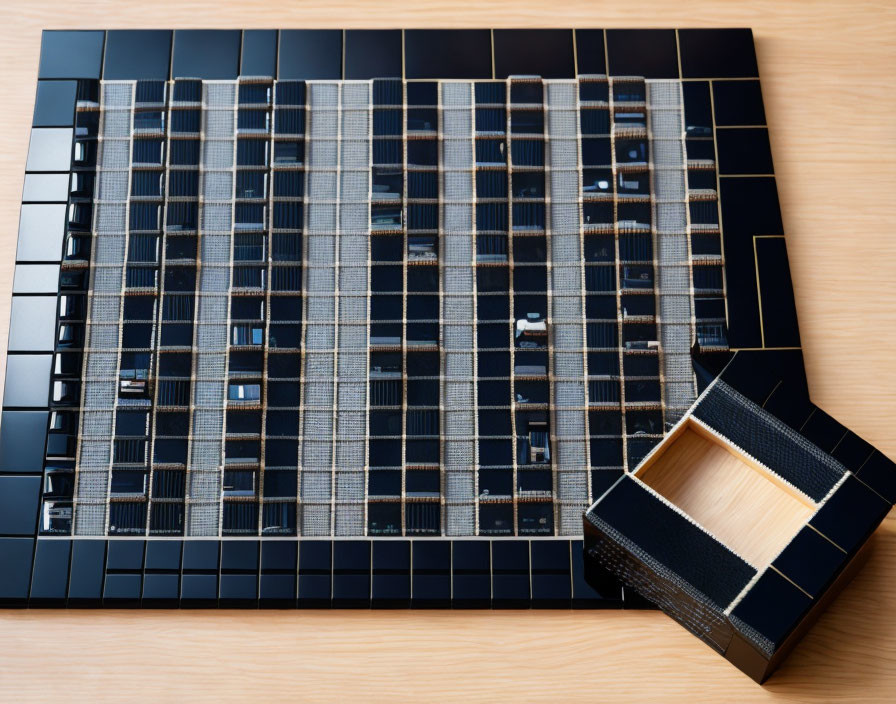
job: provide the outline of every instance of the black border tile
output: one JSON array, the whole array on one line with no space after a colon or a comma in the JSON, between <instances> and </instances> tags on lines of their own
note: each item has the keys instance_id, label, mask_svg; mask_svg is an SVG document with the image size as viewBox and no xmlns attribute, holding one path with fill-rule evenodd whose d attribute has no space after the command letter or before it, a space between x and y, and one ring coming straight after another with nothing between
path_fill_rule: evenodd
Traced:
<instances>
[{"instance_id":1,"label":"black border tile","mask_svg":"<svg viewBox=\"0 0 896 704\"><path fill-rule=\"evenodd\" d=\"M683 78L740 77L758 77L758 70L752 32L750 28L733 28L729 29L678 29L682 74Z\"/></svg>"},{"instance_id":2,"label":"black border tile","mask_svg":"<svg viewBox=\"0 0 896 704\"><path fill-rule=\"evenodd\" d=\"M167 80L170 74L172 30L111 30L107 32L104 59L103 76L104 80L133 80L138 79Z\"/></svg>"},{"instance_id":3,"label":"black border tile","mask_svg":"<svg viewBox=\"0 0 896 704\"><path fill-rule=\"evenodd\" d=\"M611 76L640 76L646 78L679 78L676 33L674 29L607 29L606 34L606 48L609 65L608 72Z\"/></svg>"},{"instance_id":4,"label":"black border tile","mask_svg":"<svg viewBox=\"0 0 896 704\"><path fill-rule=\"evenodd\" d=\"M574 78L576 73L573 39L573 31L568 29L495 29L493 33L495 77L501 79L514 75L535 75L545 79Z\"/></svg>"},{"instance_id":5,"label":"black border tile","mask_svg":"<svg viewBox=\"0 0 896 704\"><path fill-rule=\"evenodd\" d=\"M405 30L405 76L409 79L441 78L446 79L487 79L492 77L492 65L491 34L489 30L452 30L424 29L424 30Z\"/></svg>"}]
</instances>

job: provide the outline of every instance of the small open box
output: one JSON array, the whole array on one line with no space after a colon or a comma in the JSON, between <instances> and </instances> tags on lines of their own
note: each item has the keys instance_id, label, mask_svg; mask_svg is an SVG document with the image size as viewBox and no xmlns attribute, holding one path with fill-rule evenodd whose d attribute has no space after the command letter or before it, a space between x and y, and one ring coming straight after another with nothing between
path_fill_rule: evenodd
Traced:
<instances>
[{"instance_id":1,"label":"small open box","mask_svg":"<svg viewBox=\"0 0 896 704\"><path fill-rule=\"evenodd\" d=\"M588 580L600 591L611 575L650 600L758 682L763 682L862 563L866 541L891 507L893 502L806 438L718 378L703 393L692 408L631 474L624 475L591 506L585 517L585 555Z\"/></svg>"}]
</instances>

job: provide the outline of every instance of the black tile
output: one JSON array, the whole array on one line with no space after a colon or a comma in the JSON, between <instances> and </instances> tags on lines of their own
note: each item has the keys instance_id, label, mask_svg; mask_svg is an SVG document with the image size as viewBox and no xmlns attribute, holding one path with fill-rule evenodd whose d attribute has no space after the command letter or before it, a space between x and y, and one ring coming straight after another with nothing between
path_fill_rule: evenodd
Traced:
<instances>
[{"instance_id":1,"label":"black tile","mask_svg":"<svg viewBox=\"0 0 896 704\"><path fill-rule=\"evenodd\" d=\"M234 79L238 76L241 35L240 30L175 30L172 69L172 78L196 78L212 80Z\"/></svg>"},{"instance_id":2,"label":"black tile","mask_svg":"<svg viewBox=\"0 0 896 704\"><path fill-rule=\"evenodd\" d=\"M349 80L361 80L377 78L402 78L402 30L347 30L345 34L345 78Z\"/></svg>"},{"instance_id":3,"label":"black tile","mask_svg":"<svg viewBox=\"0 0 896 704\"><path fill-rule=\"evenodd\" d=\"M709 82L697 81L682 82L682 96L683 100L686 136L691 137L711 137L713 132L713 111Z\"/></svg>"},{"instance_id":4,"label":"black tile","mask_svg":"<svg viewBox=\"0 0 896 704\"><path fill-rule=\"evenodd\" d=\"M896 464L877 450L861 467L856 475L866 484L891 503L896 502Z\"/></svg>"},{"instance_id":5,"label":"black tile","mask_svg":"<svg viewBox=\"0 0 896 704\"><path fill-rule=\"evenodd\" d=\"M342 78L342 30L281 30L279 42L279 80L308 80L337 79Z\"/></svg>"},{"instance_id":6,"label":"black tile","mask_svg":"<svg viewBox=\"0 0 896 704\"><path fill-rule=\"evenodd\" d=\"M765 402L764 409L791 427L798 431L809 417L814 408L809 401L802 388L785 379L772 393Z\"/></svg>"},{"instance_id":7,"label":"black tile","mask_svg":"<svg viewBox=\"0 0 896 704\"><path fill-rule=\"evenodd\" d=\"M808 440L815 444L827 453L831 452L847 432L847 429L820 408L816 408L800 431Z\"/></svg>"},{"instance_id":8,"label":"black tile","mask_svg":"<svg viewBox=\"0 0 896 704\"><path fill-rule=\"evenodd\" d=\"M853 476L849 476L826 501L810 521L811 525L846 551L852 553L859 548L884 517L891 507L889 503Z\"/></svg>"},{"instance_id":9,"label":"black tile","mask_svg":"<svg viewBox=\"0 0 896 704\"><path fill-rule=\"evenodd\" d=\"M409 605L410 595L410 574L374 574L372 580L372 598L374 605L387 606L395 608Z\"/></svg>"},{"instance_id":10,"label":"black tile","mask_svg":"<svg viewBox=\"0 0 896 704\"><path fill-rule=\"evenodd\" d=\"M26 355L8 355L5 379L3 404L7 407L47 407L49 399L49 384L52 355L24 354Z\"/></svg>"},{"instance_id":11,"label":"black tile","mask_svg":"<svg viewBox=\"0 0 896 704\"><path fill-rule=\"evenodd\" d=\"M370 541L351 540L333 541L333 571L361 571L368 572L370 568Z\"/></svg>"},{"instance_id":12,"label":"black tile","mask_svg":"<svg viewBox=\"0 0 896 704\"><path fill-rule=\"evenodd\" d=\"M293 541L278 541L267 540L262 541L261 552L261 570L284 570L295 571L297 564L297 543Z\"/></svg>"},{"instance_id":13,"label":"black tile","mask_svg":"<svg viewBox=\"0 0 896 704\"><path fill-rule=\"evenodd\" d=\"M768 130L761 128L726 128L717 130L716 139L718 150L718 166L720 175L738 174L772 174L774 170L768 136Z\"/></svg>"},{"instance_id":14,"label":"black tile","mask_svg":"<svg viewBox=\"0 0 896 704\"><path fill-rule=\"evenodd\" d=\"M283 601L281 602L294 601L296 598L296 579L295 575L285 574L265 574L263 573L260 578L260 584L259 599L264 600Z\"/></svg>"},{"instance_id":15,"label":"black tile","mask_svg":"<svg viewBox=\"0 0 896 704\"><path fill-rule=\"evenodd\" d=\"M327 540L316 540L312 541L303 541L300 547L299 554L299 571L322 570L330 572L332 564L332 557L331 552L332 546L332 542Z\"/></svg>"},{"instance_id":16,"label":"black tile","mask_svg":"<svg viewBox=\"0 0 896 704\"><path fill-rule=\"evenodd\" d=\"M758 237L755 241L762 319L765 347L800 347L800 338L793 289L785 241L783 237Z\"/></svg>"},{"instance_id":17,"label":"black tile","mask_svg":"<svg viewBox=\"0 0 896 704\"><path fill-rule=\"evenodd\" d=\"M728 300L729 344L733 347L744 347L753 348L762 346L760 331L753 240L754 235L783 234L783 228L774 178L766 177L721 179L720 188L725 255L725 266Z\"/></svg>"},{"instance_id":18,"label":"black tile","mask_svg":"<svg viewBox=\"0 0 896 704\"><path fill-rule=\"evenodd\" d=\"M0 583L0 600L14 600L25 599L28 595L31 577L34 542L34 538L10 538L0 538Z\"/></svg>"},{"instance_id":19,"label":"black tile","mask_svg":"<svg viewBox=\"0 0 896 704\"><path fill-rule=\"evenodd\" d=\"M557 78L574 78L576 73L573 45L573 31L568 29L496 29L493 33L495 69L495 77L501 79L514 75L535 75L546 79Z\"/></svg>"},{"instance_id":20,"label":"black tile","mask_svg":"<svg viewBox=\"0 0 896 704\"><path fill-rule=\"evenodd\" d=\"M492 63L491 34L489 30L406 30L405 35L405 74L408 79L434 78L439 79L472 79L492 77Z\"/></svg>"},{"instance_id":21,"label":"black tile","mask_svg":"<svg viewBox=\"0 0 896 704\"><path fill-rule=\"evenodd\" d=\"M182 541L176 540L148 540L146 547L145 568L148 570L179 570L181 566Z\"/></svg>"},{"instance_id":22,"label":"black tile","mask_svg":"<svg viewBox=\"0 0 896 704\"><path fill-rule=\"evenodd\" d=\"M47 80L38 81L33 121L33 127L71 127L74 123L74 111L76 99L77 87L77 81Z\"/></svg>"},{"instance_id":23,"label":"black tile","mask_svg":"<svg viewBox=\"0 0 896 704\"><path fill-rule=\"evenodd\" d=\"M790 351L744 350L735 353L733 358L720 374L720 378L727 384L757 404L761 406L777 388L783 384L803 382L800 388L804 397L808 402L808 391L805 385L801 354L798 350Z\"/></svg>"},{"instance_id":24,"label":"black tile","mask_svg":"<svg viewBox=\"0 0 896 704\"><path fill-rule=\"evenodd\" d=\"M832 451L832 454L836 459L844 464L846 468L856 474L861 466L862 467L875 451L875 448L863 439L849 430Z\"/></svg>"},{"instance_id":25,"label":"black tile","mask_svg":"<svg viewBox=\"0 0 896 704\"><path fill-rule=\"evenodd\" d=\"M8 476L0 476L0 535L23 535L34 536L36 529L41 477L37 476L28 477Z\"/></svg>"},{"instance_id":26,"label":"black tile","mask_svg":"<svg viewBox=\"0 0 896 704\"><path fill-rule=\"evenodd\" d=\"M333 591L332 595L334 606L360 607L369 605L371 587L369 574L334 574L332 586Z\"/></svg>"},{"instance_id":27,"label":"black tile","mask_svg":"<svg viewBox=\"0 0 896 704\"><path fill-rule=\"evenodd\" d=\"M410 569L410 541L376 541L372 541L373 559L373 570L399 570L406 571Z\"/></svg>"},{"instance_id":28,"label":"black tile","mask_svg":"<svg viewBox=\"0 0 896 704\"><path fill-rule=\"evenodd\" d=\"M276 79L277 69L277 52L278 34L277 30L243 30L240 70L240 76L272 77Z\"/></svg>"},{"instance_id":29,"label":"black tile","mask_svg":"<svg viewBox=\"0 0 896 704\"><path fill-rule=\"evenodd\" d=\"M647 78L679 78L679 73L675 30L663 29L608 29L606 33L607 51L609 66L608 74L615 76L641 76Z\"/></svg>"},{"instance_id":30,"label":"black tile","mask_svg":"<svg viewBox=\"0 0 896 704\"><path fill-rule=\"evenodd\" d=\"M221 552L221 570L249 570L258 571L258 566L259 545L257 541L245 540L227 540L222 541Z\"/></svg>"},{"instance_id":31,"label":"black tile","mask_svg":"<svg viewBox=\"0 0 896 704\"><path fill-rule=\"evenodd\" d=\"M38 77L42 79L50 78L69 79L96 79L100 78L104 36L104 31L47 31L42 32L40 64Z\"/></svg>"},{"instance_id":32,"label":"black tile","mask_svg":"<svg viewBox=\"0 0 896 704\"><path fill-rule=\"evenodd\" d=\"M569 573L571 568L570 555L570 540L532 540L531 545L531 567L533 572L544 571L557 571Z\"/></svg>"},{"instance_id":33,"label":"black tile","mask_svg":"<svg viewBox=\"0 0 896 704\"><path fill-rule=\"evenodd\" d=\"M449 605L451 596L451 578L449 574L421 574L415 571L412 576L412 590L414 606L423 606L432 605L442 607Z\"/></svg>"},{"instance_id":34,"label":"black tile","mask_svg":"<svg viewBox=\"0 0 896 704\"><path fill-rule=\"evenodd\" d=\"M490 571L490 542L485 540L473 541L455 540L452 542L453 554L452 567L455 572L462 571L481 571L486 572Z\"/></svg>"},{"instance_id":35,"label":"black tile","mask_svg":"<svg viewBox=\"0 0 896 704\"><path fill-rule=\"evenodd\" d=\"M105 552L106 544L104 540L75 540L73 542L68 595L70 599L91 600L98 600L101 596L103 583Z\"/></svg>"},{"instance_id":36,"label":"black tile","mask_svg":"<svg viewBox=\"0 0 896 704\"><path fill-rule=\"evenodd\" d=\"M255 574L222 574L220 586L220 600L234 601L253 600L257 599L257 590L258 576Z\"/></svg>"},{"instance_id":37,"label":"black tile","mask_svg":"<svg viewBox=\"0 0 896 704\"><path fill-rule=\"evenodd\" d=\"M765 125L766 121L759 80L753 81L737 80L739 81L713 81L713 100L716 125Z\"/></svg>"},{"instance_id":38,"label":"black tile","mask_svg":"<svg viewBox=\"0 0 896 704\"><path fill-rule=\"evenodd\" d=\"M108 543L106 570L122 570L137 571L143 569L145 541L141 540L117 540L113 539Z\"/></svg>"},{"instance_id":39,"label":"black tile","mask_svg":"<svg viewBox=\"0 0 896 704\"><path fill-rule=\"evenodd\" d=\"M142 579L141 574L107 574L105 578L103 597L104 601L134 601L139 600L141 595Z\"/></svg>"},{"instance_id":40,"label":"black tile","mask_svg":"<svg viewBox=\"0 0 896 704\"><path fill-rule=\"evenodd\" d=\"M533 574L531 586L533 605L539 607L549 605L560 607L568 607L572 596L571 585L571 576L567 574Z\"/></svg>"},{"instance_id":41,"label":"black tile","mask_svg":"<svg viewBox=\"0 0 896 704\"><path fill-rule=\"evenodd\" d=\"M572 600L573 606L603 605L609 605L621 608L622 590L621 585L614 580L608 580L605 588L601 594L590 586L585 577L585 570L583 540L572 541L571 548L572 574Z\"/></svg>"},{"instance_id":42,"label":"black tile","mask_svg":"<svg viewBox=\"0 0 896 704\"><path fill-rule=\"evenodd\" d=\"M0 473L42 473L47 430L48 413L44 411L3 411L0 420Z\"/></svg>"},{"instance_id":43,"label":"black tile","mask_svg":"<svg viewBox=\"0 0 896 704\"><path fill-rule=\"evenodd\" d=\"M324 575L312 574L299 574L298 583L298 598L301 604L322 605L329 604L331 599L331 576L328 574Z\"/></svg>"},{"instance_id":44,"label":"black tile","mask_svg":"<svg viewBox=\"0 0 896 704\"><path fill-rule=\"evenodd\" d=\"M31 599L61 600L66 598L69 564L71 549L71 540L38 540L35 553L33 574L31 584Z\"/></svg>"},{"instance_id":45,"label":"black tile","mask_svg":"<svg viewBox=\"0 0 896 704\"><path fill-rule=\"evenodd\" d=\"M218 579L217 575L205 574L184 574L181 580L181 597L182 601L214 602L217 598ZM189 545L188 541L185 545Z\"/></svg>"},{"instance_id":46,"label":"black tile","mask_svg":"<svg viewBox=\"0 0 896 704\"><path fill-rule=\"evenodd\" d=\"M453 605L461 607L469 606L480 607L488 607L491 599L491 577L490 573L468 574L462 574L454 573L453 578ZM415 600L418 598L415 589Z\"/></svg>"},{"instance_id":47,"label":"black tile","mask_svg":"<svg viewBox=\"0 0 896 704\"><path fill-rule=\"evenodd\" d=\"M758 71L751 29L683 29L678 31L681 57L682 74L684 78L739 77L758 77Z\"/></svg>"},{"instance_id":48,"label":"black tile","mask_svg":"<svg viewBox=\"0 0 896 704\"><path fill-rule=\"evenodd\" d=\"M592 492L593 500L597 500L604 493L611 488L620 477L624 475L624 470L608 469L598 469L591 472L592 482Z\"/></svg>"},{"instance_id":49,"label":"black tile","mask_svg":"<svg viewBox=\"0 0 896 704\"><path fill-rule=\"evenodd\" d=\"M846 554L810 527L804 527L774 561L772 566L814 597L819 597L827 585L847 559Z\"/></svg>"},{"instance_id":50,"label":"black tile","mask_svg":"<svg viewBox=\"0 0 896 704\"><path fill-rule=\"evenodd\" d=\"M427 540L421 541L412 542L412 563L415 574L422 570L430 570L449 571L451 567L451 544L448 540L440 541Z\"/></svg>"},{"instance_id":51,"label":"black tile","mask_svg":"<svg viewBox=\"0 0 896 704\"><path fill-rule=\"evenodd\" d=\"M529 542L522 540L497 540L492 542L492 571L507 571L520 572L528 574L529 568Z\"/></svg>"},{"instance_id":52,"label":"black tile","mask_svg":"<svg viewBox=\"0 0 896 704\"><path fill-rule=\"evenodd\" d=\"M160 601L176 601L179 597L179 590L180 576L174 572L170 574L145 574L143 580L143 588L142 597L144 602L157 600Z\"/></svg>"},{"instance_id":53,"label":"black tile","mask_svg":"<svg viewBox=\"0 0 896 704\"><path fill-rule=\"evenodd\" d=\"M745 623L771 643L775 650L799 622L812 604L812 600L782 576L772 570L767 570L752 586L733 610L731 615Z\"/></svg>"},{"instance_id":54,"label":"black tile","mask_svg":"<svg viewBox=\"0 0 896 704\"><path fill-rule=\"evenodd\" d=\"M577 68L579 74L595 74L599 75L606 74L606 58L604 48L604 32L600 29L575 29Z\"/></svg>"},{"instance_id":55,"label":"black tile","mask_svg":"<svg viewBox=\"0 0 896 704\"><path fill-rule=\"evenodd\" d=\"M528 574L504 574L494 573L492 577L492 595L493 605L497 607L507 607L522 608L528 605L530 598L530 579Z\"/></svg>"},{"instance_id":56,"label":"black tile","mask_svg":"<svg viewBox=\"0 0 896 704\"><path fill-rule=\"evenodd\" d=\"M218 570L218 549L219 545L218 541L212 540L190 540L184 542L183 557L183 570Z\"/></svg>"},{"instance_id":57,"label":"black tile","mask_svg":"<svg viewBox=\"0 0 896 704\"><path fill-rule=\"evenodd\" d=\"M111 30L107 32L103 74L104 80L129 80L146 79L165 80L169 79L172 35L171 30Z\"/></svg>"}]
</instances>

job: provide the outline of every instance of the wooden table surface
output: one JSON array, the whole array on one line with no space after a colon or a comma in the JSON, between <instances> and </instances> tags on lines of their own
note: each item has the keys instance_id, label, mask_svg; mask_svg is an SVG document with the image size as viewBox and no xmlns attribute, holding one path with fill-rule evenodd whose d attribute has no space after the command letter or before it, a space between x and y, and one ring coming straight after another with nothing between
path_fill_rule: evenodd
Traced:
<instances>
[{"instance_id":1,"label":"wooden table surface","mask_svg":"<svg viewBox=\"0 0 896 704\"><path fill-rule=\"evenodd\" d=\"M764 688L755 684L660 612L488 612L0 611L0 701L69 700L291 699L384 701L429 700L600 701L896 701L896 513L880 528L871 560ZM614 2L539 0L423 2L171 0L144 1L44 0L28 3L5 1L0 8L0 99L5 115L0 140L0 339L6 339L18 215L42 28L213 27L661 27L750 26L754 31L812 400L891 457L896 457L896 227L896 2L890 1L832 0L827 2L618 0Z\"/></svg>"}]
</instances>

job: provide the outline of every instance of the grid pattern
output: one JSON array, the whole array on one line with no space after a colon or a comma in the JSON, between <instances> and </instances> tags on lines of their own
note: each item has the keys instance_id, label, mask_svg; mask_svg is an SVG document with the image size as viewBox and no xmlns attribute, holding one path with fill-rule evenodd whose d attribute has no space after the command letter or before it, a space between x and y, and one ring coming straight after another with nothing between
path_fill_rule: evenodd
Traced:
<instances>
[{"instance_id":1,"label":"grid pattern","mask_svg":"<svg viewBox=\"0 0 896 704\"><path fill-rule=\"evenodd\" d=\"M680 82L597 76L552 80L523 76L500 81L275 81L260 76L231 81L103 82L92 282L74 522L75 535L528 536L579 535L583 509L622 471L635 466L696 397L689 353L695 332Z\"/></svg>"}]
</instances>

